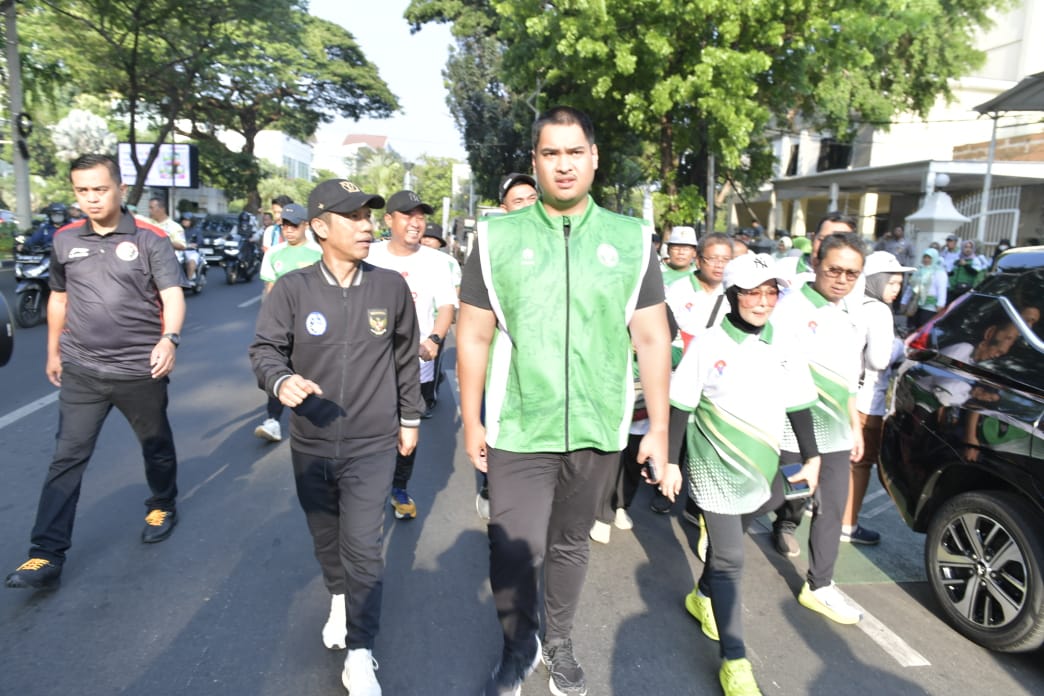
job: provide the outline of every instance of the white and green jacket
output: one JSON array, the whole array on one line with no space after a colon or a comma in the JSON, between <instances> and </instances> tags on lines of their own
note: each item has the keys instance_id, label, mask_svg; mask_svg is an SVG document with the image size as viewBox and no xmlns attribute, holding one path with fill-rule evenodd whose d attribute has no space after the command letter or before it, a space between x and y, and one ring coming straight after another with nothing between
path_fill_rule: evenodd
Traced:
<instances>
[{"instance_id":1,"label":"white and green jacket","mask_svg":"<svg viewBox=\"0 0 1044 696\"><path fill-rule=\"evenodd\" d=\"M644 221L608 212L589 199L584 213L571 217L549 216L541 204L478 222L477 235L481 272L498 325L491 352L486 381L486 433L489 446L513 452L563 452L589 448L610 452L625 448L634 398L631 343L628 329L650 259L652 230Z\"/></svg>"}]
</instances>

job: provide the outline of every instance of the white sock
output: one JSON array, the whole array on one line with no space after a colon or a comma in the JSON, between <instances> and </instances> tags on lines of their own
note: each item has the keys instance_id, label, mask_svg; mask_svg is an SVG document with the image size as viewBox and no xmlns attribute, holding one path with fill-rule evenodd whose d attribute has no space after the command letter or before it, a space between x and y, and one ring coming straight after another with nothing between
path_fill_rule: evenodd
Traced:
<instances>
[{"instance_id":1,"label":"white sock","mask_svg":"<svg viewBox=\"0 0 1044 696\"><path fill-rule=\"evenodd\" d=\"M843 524L841 529L842 533L847 534L851 534L855 530L858 525L845 525Z\"/></svg>"},{"instance_id":2,"label":"white sock","mask_svg":"<svg viewBox=\"0 0 1044 696\"><path fill-rule=\"evenodd\" d=\"M329 649L346 649L346 632L347 634L345 595L331 595L331 605L328 619L322 630L322 638L325 646Z\"/></svg>"}]
</instances>

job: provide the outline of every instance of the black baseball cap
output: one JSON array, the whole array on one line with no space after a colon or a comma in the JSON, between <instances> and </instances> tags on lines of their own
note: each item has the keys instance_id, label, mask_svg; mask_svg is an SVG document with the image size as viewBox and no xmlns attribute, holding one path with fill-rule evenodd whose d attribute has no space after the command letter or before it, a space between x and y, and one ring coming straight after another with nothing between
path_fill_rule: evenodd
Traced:
<instances>
[{"instance_id":1,"label":"black baseball cap","mask_svg":"<svg viewBox=\"0 0 1044 696\"><path fill-rule=\"evenodd\" d=\"M290 203L282 208L281 219L285 222L295 226L299 225L308 220L308 216L304 207L298 204Z\"/></svg>"},{"instance_id":2,"label":"black baseball cap","mask_svg":"<svg viewBox=\"0 0 1044 696\"><path fill-rule=\"evenodd\" d=\"M344 179L333 179L321 182L313 189L308 198L308 219L313 219L326 212L343 213L351 213L366 205L372 208L383 208L386 202L380 195L364 193L356 184Z\"/></svg>"},{"instance_id":3,"label":"black baseball cap","mask_svg":"<svg viewBox=\"0 0 1044 696\"><path fill-rule=\"evenodd\" d=\"M535 188L537 184L534 177L527 174L515 172L509 174L502 179L499 188L499 199L502 203L509 190L516 185L520 183L526 183Z\"/></svg>"},{"instance_id":4,"label":"black baseball cap","mask_svg":"<svg viewBox=\"0 0 1044 696\"><path fill-rule=\"evenodd\" d=\"M443 229L441 225L429 222L426 226L423 236L424 237L436 239L440 242L440 247L446 247L446 242L443 236Z\"/></svg>"},{"instance_id":5,"label":"black baseball cap","mask_svg":"<svg viewBox=\"0 0 1044 696\"><path fill-rule=\"evenodd\" d=\"M388 199L387 212L392 213L397 212L402 213L406 213L419 207L426 214L433 214L434 210L432 206L422 202L420 198L415 192L408 190L403 190L395 193Z\"/></svg>"}]
</instances>

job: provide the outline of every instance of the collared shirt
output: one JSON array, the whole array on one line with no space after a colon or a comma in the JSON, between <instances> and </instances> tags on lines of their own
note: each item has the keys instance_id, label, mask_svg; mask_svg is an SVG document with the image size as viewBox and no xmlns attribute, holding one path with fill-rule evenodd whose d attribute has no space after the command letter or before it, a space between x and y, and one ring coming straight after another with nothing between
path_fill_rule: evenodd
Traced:
<instances>
[{"instance_id":1,"label":"collared shirt","mask_svg":"<svg viewBox=\"0 0 1044 696\"><path fill-rule=\"evenodd\" d=\"M61 228L55 235L50 270L50 287L54 292L67 292L66 318L60 346L62 360L100 373L135 378L151 375L151 352L164 333L160 291L180 285L181 271L170 241L162 230L125 212L114 231L105 235L95 233L89 220L83 219Z\"/></svg>"},{"instance_id":2,"label":"collared shirt","mask_svg":"<svg viewBox=\"0 0 1044 696\"><path fill-rule=\"evenodd\" d=\"M687 348L691 341L720 323L729 310L728 304L724 299L724 285L720 284L709 291L704 288L695 273L690 273L688 279L675 282L668 287L666 293L666 300L681 332L684 345Z\"/></svg>"}]
</instances>

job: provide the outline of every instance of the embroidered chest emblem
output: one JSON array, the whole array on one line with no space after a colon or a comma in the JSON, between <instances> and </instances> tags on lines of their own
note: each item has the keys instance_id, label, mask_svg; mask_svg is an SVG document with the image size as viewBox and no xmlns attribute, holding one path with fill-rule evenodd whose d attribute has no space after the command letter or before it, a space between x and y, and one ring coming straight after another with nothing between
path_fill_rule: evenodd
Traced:
<instances>
[{"instance_id":1,"label":"embroidered chest emblem","mask_svg":"<svg viewBox=\"0 0 1044 696\"><path fill-rule=\"evenodd\" d=\"M388 324L388 313L386 309L367 309L370 332L375 336L382 336L386 333Z\"/></svg>"}]
</instances>

